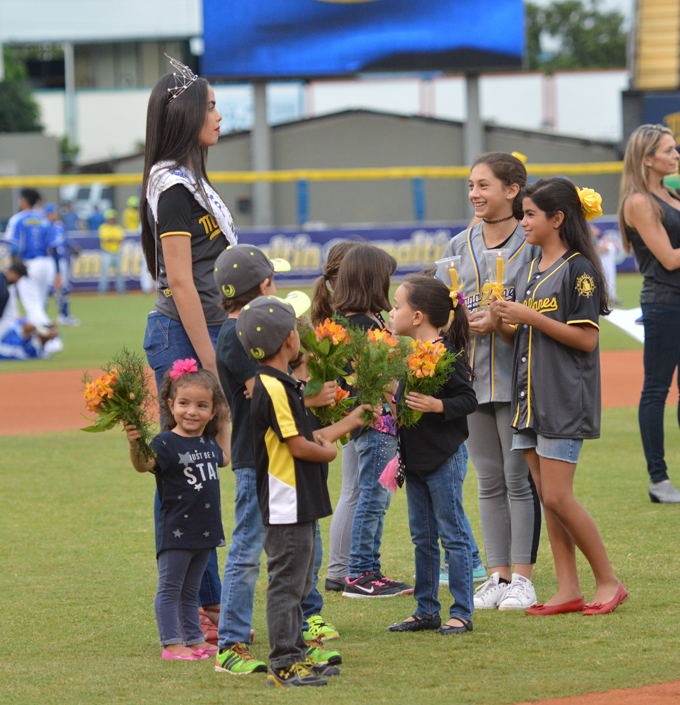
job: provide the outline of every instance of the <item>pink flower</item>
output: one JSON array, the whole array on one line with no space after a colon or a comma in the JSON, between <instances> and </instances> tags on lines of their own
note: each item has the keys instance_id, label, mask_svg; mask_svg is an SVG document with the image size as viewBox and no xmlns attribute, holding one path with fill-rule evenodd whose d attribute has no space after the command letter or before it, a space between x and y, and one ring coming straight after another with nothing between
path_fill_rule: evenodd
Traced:
<instances>
[{"instance_id":1,"label":"pink flower","mask_svg":"<svg viewBox=\"0 0 680 705\"><path fill-rule=\"evenodd\" d=\"M189 358L184 360L177 360L173 363L173 367L168 374L175 380L187 373L198 371L197 362L194 358Z\"/></svg>"}]
</instances>

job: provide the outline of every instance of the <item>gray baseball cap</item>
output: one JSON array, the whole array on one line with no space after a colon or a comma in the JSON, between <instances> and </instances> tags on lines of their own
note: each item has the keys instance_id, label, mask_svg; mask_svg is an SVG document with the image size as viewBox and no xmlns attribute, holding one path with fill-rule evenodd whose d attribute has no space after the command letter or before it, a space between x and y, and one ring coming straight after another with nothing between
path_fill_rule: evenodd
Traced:
<instances>
[{"instance_id":1,"label":"gray baseball cap","mask_svg":"<svg viewBox=\"0 0 680 705\"><path fill-rule=\"evenodd\" d=\"M275 272L291 271L290 263L282 259L276 259L270 260L261 249L253 245L243 244L238 244L229 247L216 259L214 271L214 278L217 286L222 296L229 299L242 295L259 284Z\"/></svg>"},{"instance_id":2,"label":"gray baseball cap","mask_svg":"<svg viewBox=\"0 0 680 705\"><path fill-rule=\"evenodd\" d=\"M242 308L238 317L236 327L238 338L249 356L257 361L276 353L295 326L296 322L296 314L294 306L290 303L274 296L263 296L257 298Z\"/></svg>"}]
</instances>

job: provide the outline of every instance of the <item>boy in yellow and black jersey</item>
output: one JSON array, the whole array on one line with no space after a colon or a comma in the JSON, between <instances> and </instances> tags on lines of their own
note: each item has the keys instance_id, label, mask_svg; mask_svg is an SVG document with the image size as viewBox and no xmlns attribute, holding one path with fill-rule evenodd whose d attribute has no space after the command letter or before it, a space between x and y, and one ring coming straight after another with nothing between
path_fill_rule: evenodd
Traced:
<instances>
[{"instance_id":1,"label":"boy in yellow and black jersey","mask_svg":"<svg viewBox=\"0 0 680 705\"><path fill-rule=\"evenodd\" d=\"M262 296L243 307L239 315L236 327L238 338L250 357L261 363L256 369L250 413L258 495L265 531L263 544L268 560L267 622L271 652L267 685L278 686L327 685L324 676L340 673L336 666L322 666L307 656L308 650L302 631L303 622L302 603L312 587L315 553L316 521L332 513L327 485L328 463L338 455L334 442L352 430L364 424L361 417L364 407L359 407L340 422L314 433L305 407L302 384L288 374L288 366L298 355L300 344L293 306L273 296Z\"/></svg>"}]
</instances>

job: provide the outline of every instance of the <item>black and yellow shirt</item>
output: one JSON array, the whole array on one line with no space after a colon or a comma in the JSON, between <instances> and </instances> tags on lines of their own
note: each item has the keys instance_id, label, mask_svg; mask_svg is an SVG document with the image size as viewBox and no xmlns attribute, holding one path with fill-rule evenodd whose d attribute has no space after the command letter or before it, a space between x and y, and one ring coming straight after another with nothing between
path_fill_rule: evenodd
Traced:
<instances>
[{"instance_id":1,"label":"black and yellow shirt","mask_svg":"<svg viewBox=\"0 0 680 705\"><path fill-rule=\"evenodd\" d=\"M218 306L221 296L215 284L213 272L216 260L228 244L219 227L215 218L204 209L184 186L177 184L163 192L159 199L157 231L159 240L158 244L159 274L157 284L158 293L155 310L179 322L180 318L168 283L162 249L162 238L173 235L183 235L191 238L191 251L193 279L200 298L207 326L221 326L228 314ZM155 226L150 208L147 208L147 216L152 232Z\"/></svg>"},{"instance_id":2,"label":"black and yellow shirt","mask_svg":"<svg viewBox=\"0 0 680 705\"><path fill-rule=\"evenodd\" d=\"M548 438L587 439L599 437L601 410L600 360L599 345L590 353L567 346L527 324L521 324L517 327L514 345L512 399L513 425L516 430L532 429L538 434ZM540 257L525 264L518 274L516 281L516 300L542 313L545 317L571 325L589 324L599 329L600 282L597 272L589 260L577 251L569 250L546 271L539 271Z\"/></svg>"},{"instance_id":3,"label":"black and yellow shirt","mask_svg":"<svg viewBox=\"0 0 680 705\"><path fill-rule=\"evenodd\" d=\"M332 512L327 485L328 466L324 463L316 463L300 460L291 454L284 440L300 435L313 442L312 428L304 402L302 384L290 376L264 364L257 368L251 404L251 425L256 473L258 497L264 525L275 525L305 523L329 516Z\"/></svg>"}]
</instances>

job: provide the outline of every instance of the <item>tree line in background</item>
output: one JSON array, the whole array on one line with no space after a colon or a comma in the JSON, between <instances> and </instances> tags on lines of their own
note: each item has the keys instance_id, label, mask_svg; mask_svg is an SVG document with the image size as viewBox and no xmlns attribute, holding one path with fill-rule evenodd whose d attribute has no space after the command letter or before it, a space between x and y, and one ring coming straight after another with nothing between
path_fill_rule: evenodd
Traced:
<instances>
[{"instance_id":1,"label":"tree line in background","mask_svg":"<svg viewBox=\"0 0 680 705\"><path fill-rule=\"evenodd\" d=\"M526 1L526 67L530 70L536 70L550 73L560 70L622 68L626 66L626 49L627 37L624 27L625 17L618 10L603 10L601 6L602 0L556 0L545 6L540 6ZM0 132L32 132L41 131L39 107L33 98L27 81L28 71L19 51L11 47L4 46L5 80L0 85ZM75 147L65 144L61 150L72 159Z\"/></svg>"}]
</instances>

